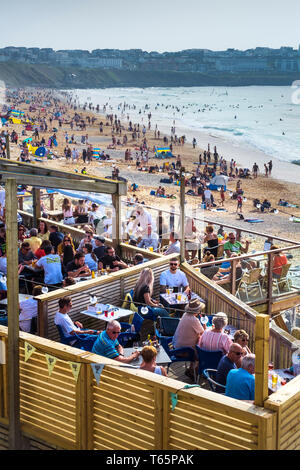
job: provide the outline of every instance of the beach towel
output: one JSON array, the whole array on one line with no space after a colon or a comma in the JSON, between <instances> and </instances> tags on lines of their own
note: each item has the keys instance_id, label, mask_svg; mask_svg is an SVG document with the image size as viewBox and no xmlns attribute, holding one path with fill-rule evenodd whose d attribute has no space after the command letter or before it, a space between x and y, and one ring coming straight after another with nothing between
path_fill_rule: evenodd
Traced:
<instances>
[{"instance_id":1,"label":"beach towel","mask_svg":"<svg viewBox=\"0 0 300 470\"><path fill-rule=\"evenodd\" d=\"M244 219L245 222L252 223L257 223L264 222L263 220L259 219Z\"/></svg>"}]
</instances>

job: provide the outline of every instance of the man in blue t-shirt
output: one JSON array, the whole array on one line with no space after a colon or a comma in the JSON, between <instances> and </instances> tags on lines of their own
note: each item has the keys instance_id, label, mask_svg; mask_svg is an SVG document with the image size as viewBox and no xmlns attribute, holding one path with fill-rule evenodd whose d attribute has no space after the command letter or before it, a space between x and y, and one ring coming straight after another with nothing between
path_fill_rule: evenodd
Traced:
<instances>
[{"instance_id":1,"label":"man in blue t-shirt","mask_svg":"<svg viewBox=\"0 0 300 470\"><path fill-rule=\"evenodd\" d=\"M253 401L255 394L255 379L254 375L255 369L255 354L249 354L244 356L242 360L242 364L240 369L233 369L229 371L227 378L225 395L234 398L241 400Z\"/></svg>"},{"instance_id":2,"label":"man in blue t-shirt","mask_svg":"<svg viewBox=\"0 0 300 470\"><path fill-rule=\"evenodd\" d=\"M227 375L231 369L236 369L240 364L240 359L243 353L243 348L237 343L232 343L227 354L221 358L217 368L216 378L216 382L222 385L226 386ZM225 390L221 387L217 387L217 392L222 392Z\"/></svg>"},{"instance_id":3,"label":"man in blue t-shirt","mask_svg":"<svg viewBox=\"0 0 300 470\"><path fill-rule=\"evenodd\" d=\"M99 334L99 335L93 346L92 352L99 355L125 363L130 363L140 355L140 351L135 351L129 356L125 358L123 348L119 343L117 338L121 331L121 326L119 322L115 320L111 320L107 325L106 330Z\"/></svg>"}]
</instances>

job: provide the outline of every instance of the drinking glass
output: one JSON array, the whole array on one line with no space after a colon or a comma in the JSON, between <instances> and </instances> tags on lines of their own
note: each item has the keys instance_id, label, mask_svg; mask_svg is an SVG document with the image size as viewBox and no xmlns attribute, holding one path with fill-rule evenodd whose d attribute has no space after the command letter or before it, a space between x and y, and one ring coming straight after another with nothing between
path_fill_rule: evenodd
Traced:
<instances>
[{"instance_id":1,"label":"drinking glass","mask_svg":"<svg viewBox=\"0 0 300 470\"><path fill-rule=\"evenodd\" d=\"M153 252L153 247L151 245L149 248L150 253L151 252Z\"/></svg>"},{"instance_id":2,"label":"drinking glass","mask_svg":"<svg viewBox=\"0 0 300 470\"><path fill-rule=\"evenodd\" d=\"M272 376L272 387L275 388L277 384L278 380L278 375L275 373L273 373Z\"/></svg>"},{"instance_id":3,"label":"drinking glass","mask_svg":"<svg viewBox=\"0 0 300 470\"><path fill-rule=\"evenodd\" d=\"M106 267L106 271L108 274L110 270L110 266L108 264Z\"/></svg>"},{"instance_id":4,"label":"drinking glass","mask_svg":"<svg viewBox=\"0 0 300 470\"><path fill-rule=\"evenodd\" d=\"M44 286L43 288L42 286L42 292L43 294L47 294L48 292L48 287Z\"/></svg>"}]
</instances>

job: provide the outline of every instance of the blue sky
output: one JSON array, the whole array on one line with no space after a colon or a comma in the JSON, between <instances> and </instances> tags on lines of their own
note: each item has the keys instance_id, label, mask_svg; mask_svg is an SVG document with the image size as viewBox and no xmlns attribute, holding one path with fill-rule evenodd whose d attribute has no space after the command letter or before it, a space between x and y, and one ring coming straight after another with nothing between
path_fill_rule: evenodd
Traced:
<instances>
[{"instance_id":1,"label":"blue sky","mask_svg":"<svg viewBox=\"0 0 300 470\"><path fill-rule=\"evenodd\" d=\"M1 7L2 20L0 34L0 46L51 47L56 50L61 49L86 49L107 48L126 49L135 48L151 51L173 51L191 48L205 48L215 50L223 50L229 48L244 49L261 46L278 48L283 45L298 48L300 41L299 27L300 9L300 0L152 0L147 2L139 0L15 0L11 2L5 2Z\"/></svg>"}]
</instances>

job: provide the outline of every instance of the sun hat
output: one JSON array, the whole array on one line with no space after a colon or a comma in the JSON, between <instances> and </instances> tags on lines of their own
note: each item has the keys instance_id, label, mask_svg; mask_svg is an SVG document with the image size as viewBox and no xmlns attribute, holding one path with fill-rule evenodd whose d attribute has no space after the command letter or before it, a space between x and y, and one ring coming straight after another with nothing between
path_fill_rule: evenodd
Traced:
<instances>
[{"instance_id":1,"label":"sun hat","mask_svg":"<svg viewBox=\"0 0 300 470\"><path fill-rule=\"evenodd\" d=\"M192 299L185 308L185 312L190 314L194 314L199 313L205 308L205 304L198 299L196 298L194 299Z\"/></svg>"}]
</instances>

